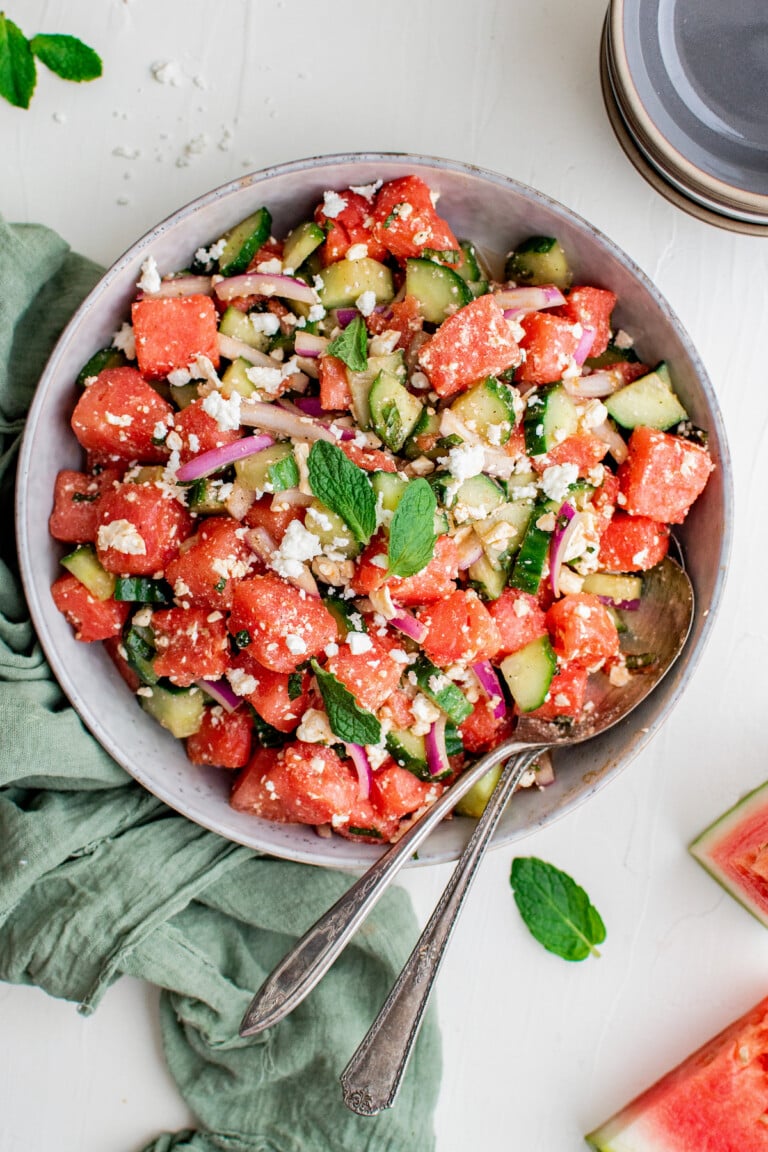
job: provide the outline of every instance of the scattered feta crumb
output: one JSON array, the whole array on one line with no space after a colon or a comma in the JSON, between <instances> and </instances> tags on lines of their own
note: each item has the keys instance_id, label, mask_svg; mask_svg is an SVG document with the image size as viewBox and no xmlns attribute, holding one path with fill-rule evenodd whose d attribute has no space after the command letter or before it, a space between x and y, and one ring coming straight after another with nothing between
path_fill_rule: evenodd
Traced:
<instances>
[{"instance_id":1,"label":"scattered feta crumb","mask_svg":"<svg viewBox=\"0 0 768 1152\"><path fill-rule=\"evenodd\" d=\"M307 650L307 646L305 641L299 636L295 634L289 634L285 636L285 643L290 652L294 655L303 655Z\"/></svg>"},{"instance_id":2,"label":"scattered feta crumb","mask_svg":"<svg viewBox=\"0 0 768 1152\"><path fill-rule=\"evenodd\" d=\"M314 743L331 744L335 742L336 738L331 730L327 715L323 710L310 708L305 711L295 735L298 740L308 743Z\"/></svg>"},{"instance_id":3,"label":"scattered feta crumb","mask_svg":"<svg viewBox=\"0 0 768 1152\"><path fill-rule=\"evenodd\" d=\"M327 218L334 219L339 216L347 205L347 201L335 191L326 191L323 195L323 213Z\"/></svg>"},{"instance_id":4,"label":"scattered feta crumb","mask_svg":"<svg viewBox=\"0 0 768 1152\"><path fill-rule=\"evenodd\" d=\"M345 253L345 259L352 261L362 260L368 256L368 247L366 243L357 243L350 246Z\"/></svg>"},{"instance_id":5,"label":"scattered feta crumb","mask_svg":"<svg viewBox=\"0 0 768 1152\"><path fill-rule=\"evenodd\" d=\"M304 569L305 562L322 554L322 546L318 537L307 530L299 520L295 520L290 523L281 543L270 559L271 566L278 574L288 579L300 576Z\"/></svg>"},{"instance_id":6,"label":"scattered feta crumb","mask_svg":"<svg viewBox=\"0 0 768 1152\"><path fill-rule=\"evenodd\" d=\"M552 465L544 470L541 479L541 487L548 498L555 501L564 499L570 486L578 480L578 465L570 464Z\"/></svg>"},{"instance_id":7,"label":"scattered feta crumb","mask_svg":"<svg viewBox=\"0 0 768 1152\"><path fill-rule=\"evenodd\" d=\"M172 387L182 387L191 382L192 377L191 373L188 369L182 368L172 370L168 375L167 378Z\"/></svg>"},{"instance_id":8,"label":"scattered feta crumb","mask_svg":"<svg viewBox=\"0 0 768 1152\"><path fill-rule=\"evenodd\" d=\"M229 397L225 399L220 392L212 391L202 401L202 409L214 419L220 431L237 430L240 426L240 417L241 395L237 392L233 391Z\"/></svg>"},{"instance_id":9,"label":"scattered feta crumb","mask_svg":"<svg viewBox=\"0 0 768 1152\"><path fill-rule=\"evenodd\" d=\"M633 337L622 329L620 329L614 334L613 342L616 347L622 350L627 350L633 347L634 341Z\"/></svg>"},{"instance_id":10,"label":"scattered feta crumb","mask_svg":"<svg viewBox=\"0 0 768 1152\"><path fill-rule=\"evenodd\" d=\"M350 190L356 194L361 196L370 202L382 185L382 180L380 179L374 183L366 185L354 186L350 186Z\"/></svg>"},{"instance_id":11,"label":"scattered feta crumb","mask_svg":"<svg viewBox=\"0 0 768 1152\"><path fill-rule=\"evenodd\" d=\"M118 519L99 526L97 538L98 546L101 550L110 548L128 555L146 555L146 545L144 540L133 523L126 519Z\"/></svg>"},{"instance_id":12,"label":"scattered feta crumb","mask_svg":"<svg viewBox=\"0 0 768 1152\"><path fill-rule=\"evenodd\" d=\"M373 643L369 635L363 632L349 632L346 638L346 642L350 650L353 655L360 655L370 651L373 647Z\"/></svg>"},{"instance_id":13,"label":"scattered feta crumb","mask_svg":"<svg viewBox=\"0 0 768 1152\"><path fill-rule=\"evenodd\" d=\"M273 368L257 365L245 369L246 378L256 387L271 395L276 395L281 387L283 379L283 372L278 368Z\"/></svg>"},{"instance_id":14,"label":"scattered feta crumb","mask_svg":"<svg viewBox=\"0 0 768 1152\"><path fill-rule=\"evenodd\" d=\"M472 445L464 443L449 450L448 458L441 458L440 463L444 463L451 475L460 483L478 475L483 471L484 463L484 448L480 445Z\"/></svg>"},{"instance_id":15,"label":"scattered feta crumb","mask_svg":"<svg viewBox=\"0 0 768 1152\"><path fill-rule=\"evenodd\" d=\"M326 311L323 305L319 303L310 305L308 316L309 322L316 322L323 319L326 315Z\"/></svg>"},{"instance_id":16,"label":"scattered feta crumb","mask_svg":"<svg viewBox=\"0 0 768 1152\"><path fill-rule=\"evenodd\" d=\"M371 290L366 290L355 300L355 305L362 315L367 317L373 312L376 304L376 298L375 293Z\"/></svg>"},{"instance_id":17,"label":"scattered feta crumb","mask_svg":"<svg viewBox=\"0 0 768 1152\"><path fill-rule=\"evenodd\" d=\"M184 73L180 65L174 61L161 61L153 64L150 69L153 79L158 83L175 87L179 87L183 85L185 81Z\"/></svg>"},{"instance_id":18,"label":"scattered feta crumb","mask_svg":"<svg viewBox=\"0 0 768 1152\"><path fill-rule=\"evenodd\" d=\"M147 294L156 294L160 289L162 282L155 259L150 255L143 263L141 267L141 275L137 283L137 287L143 292Z\"/></svg>"},{"instance_id":19,"label":"scattered feta crumb","mask_svg":"<svg viewBox=\"0 0 768 1152\"><path fill-rule=\"evenodd\" d=\"M132 326L128 323L124 322L119 330L112 336L112 346L123 352L127 359L136 359L136 349L134 333Z\"/></svg>"},{"instance_id":20,"label":"scattered feta crumb","mask_svg":"<svg viewBox=\"0 0 768 1152\"><path fill-rule=\"evenodd\" d=\"M244 697L249 695L258 689L258 682L254 676L239 668L231 668L226 671L226 677L231 686L234 693L238 696Z\"/></svg>"},{"instance_id":21,"label":"scattered feta crumb","mask_svg":"<svg viewBox=\"0 0 768 1152\"><path fill-rule=\"evenodd\" d=\"M273 336L279 331L280 325L279 318L274 314L270 312L264 312L258 313L254 312L249 314L249 318L251 325L256 332L269 336Z\"/></svg>"}]
</instances>

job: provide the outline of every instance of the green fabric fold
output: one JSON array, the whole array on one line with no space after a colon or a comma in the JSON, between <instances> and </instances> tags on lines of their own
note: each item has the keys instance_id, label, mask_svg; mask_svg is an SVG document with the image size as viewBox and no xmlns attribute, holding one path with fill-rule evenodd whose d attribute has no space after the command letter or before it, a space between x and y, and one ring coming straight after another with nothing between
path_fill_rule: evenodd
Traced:
<instances>
[{"instance_id":1,"label":"green fabric fold","mask_svg":"<svg viewBox=\"0 0 768 1152\"><path fill-rule=\"evenodd\" d=\"M372 1020L412 947L418 929L404 891L391 890L313 994L281 1025L247 1042L238 1036L238 1025L252 994L295 939L347 888L350 878L335 872L258 856L188 822L134 783L87 732L52 676L29 619L19 579L13 528L13 474L20 435L38 378L62 328L101 274L99 267L72 252L57 235L37 225L11 226L0 220L0 804L0 980L38 986L91 1012L113 980L126 973L161 987L161 1027L169 1067L199 1125L198 1130L159 1135L144 1152L393 1152L417 1146L424 1152L434 1147L432 1119L440 1073L439 1035L432 1016L425 1022L396 1107L377 1118L360 1118L343 1108L337 1077Z\"/></svg>"}]
</instances>

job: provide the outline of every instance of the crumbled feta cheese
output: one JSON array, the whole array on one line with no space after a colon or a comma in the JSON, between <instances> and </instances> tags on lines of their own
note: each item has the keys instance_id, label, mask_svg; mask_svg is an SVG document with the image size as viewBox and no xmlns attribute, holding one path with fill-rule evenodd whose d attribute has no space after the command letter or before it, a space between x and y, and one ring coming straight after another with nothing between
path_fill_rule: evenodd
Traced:
<instances>
[{"instance_id":1,"label":"crumbled feta cheese","mask_svg":"<svg viewBox=\"0 0 768 1152\"><path fill-rule=\"evenodd\" d=\"M136 527L128 519L118 519L99 526L97 538L98 548L103 549L111 548L127 555L146 555L146 544Z\"/></svg>"},{"instance_id":2,"label":"crumbled feta cheese","mask_svg":"<svg viewBox=\"0 0 768 1152\"><path fill-rule=\"evenodd\" d=\"M370 563L382 569L387 569L389 565L387 554L378 554L370 558Z\"/></svg>"},{"instance_id":3,"label":"crumbled feta cheese","mask_svg":"<svg viewBox=\"0 0 768 1152\"><path fill-rule=\"evenodd\" d=\"M596 428L603 424L608 417L608 411L605 405L598 399L591 399L582 410L580 418L580 422L583 428L588 429Z\"/></svg>"},{"instance_id":4,"label":"crumbled feta cheese","mask_svg":"<svg viewBox=\"0 0 768 1152\"><path fill-rule=\"evenodd\" d=\"M308 316L309 322L316 322L321 320L326 316L326 311L323 305L319 303L310 305Z\"/></svg>"},{"instance_id":5,"label":"crumbled feta cheese","mask_svg":"<svg viewBox=\"0 0 768 1152\"><path fill-rule=\"evenodd\" d=\"M309 708L304 713L299 726L296 731L296 738L302 742L313 743L331 744L335 742L336 738L331 730L327 715L324 710Z\"/></svg>"},{"instance_id":6,"label":"crumbled feta cheese","mask_svg":"<svg viewBox=\"0 0 768 1152\"><path fill-rule=\"evenodd\" d=\"M371 290L366 290L355 300L355 305L362 315L366 317L370 315L374 310L376 303L376 298L375 293Z\"/></svg>"},{"instance_id":7,"label":"crumbled feta cheese","mask_svg":"<svg viewBox=\"0 0 768 1152\"><path fill-rule=\"evenodd\" d=\"M202 409L214 419L220 431L237 430L240 426L240 416L241 394L233 391L229 397L225 399L219 391L212 391L202 401Z\"/></svg>"},{"instance_id":8,"label":"crumbled feta cheese","mask_svg":"<svg viewBox=\"0 0 768 1152\"><path fill-rule=\"evenodd\" d=\"M133 616L132 624L141 627L148 627L151 625L153 612L150 606L146 606L140 610Z\"/></svg>"},{"instance_id":9,"label":"crumbled feta cheese","mask_svg":"<svg viewBox=\"0 0 768 1152\"><path fill-rule=\"evenodd\" d=\"M616 347L622 350L628 350L633 346L634 342L633 337L620 328L614 335L613 342Z\"/></svg>"},{"instance_id":10,"label":"crumbled feta cheese","mask_svg":"<svg viewBox=\"0 0 768 1152\"><path fill-rule=\"evenodd\" d=\"M574 464L564 464L562 465L552 465L544 470L541 479L541 487L547 497L552 500L563 500L568 492L569 487L578 480L578 466Z\"/></svg>"},{"instance_id":11,"label":"crumbled feta cheese","mask_svg":"<svg viewBox=\"0 0 768 1152\"><path fill-rule=\"evenodd\" d=\"M307 530L299 520L295 520L290 523L283 539L279 547L273 554L270 561L272 568L280 575L286 578L297 578L304 570L304 563L320 555L322 551L322 546L318 537Z\"/></svg>"},{"instance_id":12,"label":"crumbled feta cheese","mask_svg":"<svg viewBox=\"0 0 768 1152\"><path fill-rule=\"evenodd\" d=\"M267 260L259 262L256 267L256 271L260 274L271 275L280 275L283 271L282 263L280 259L275 256Z\"/></svg>"},{"instance_id":13,"label":"crumbled feta cheese","mask_svg":"<svg viewBox=\"0 0 768 1152\"><path fill-rule=\"evenodd\" d=\"M158 421L153 428L153 440L159 441L163 441L166 437L168 433L168 429L164 421Z\"/></svg>"},{"instance_id":14,"label":"crumbled feta cheese","mask_svg":"<svg viewBox=\"0 0 768 1152\"><path fill-rule=\"evenodd\" d=\"M345 258L351 261L355 261L366 258L368 255L368 247L366 243L357 243L350 246L345 253Z\"/></svg>"},{"instance_id":15,"label":"crumbled feta cheese","mask_svg":"<svg viewBox=\"0 0 768 1152\"><path fill-rule=\"evenodd\" d=\"M293 655L303 655L307 650L307 646L305 641L300 636L293 634L285 635L285 642L286 646Z\"/></svg>"},{"instance_id":16,"label":"crumbled feta cheese","mask_svg":"<svg viewBox=\"0 0 768 1152\"><path fill-rule=\"evenodd\" d=\"M347 205L347 201L335 191L326 191L323 195L323 212L326 217L330 219L336 219Z\"/></svg>"},{"instance_id":17,"label":"crumbled feta cheese","mask_svg":"<svg viewBox=\"0 0 768 1152\"><path fill-rule=\"evenodd\" d=\"M380 179L374 183L366 185L354 186L350 186L350 190L370 202L382 185L382 180Z\"/></svg>"},{"instance_id":18,"label":"crumbled feta cheese","mask_svg":"<svg viewBox=\"0 0 768 1152\"><path fill-rule=\"evenodd\" d=\"M150 254L141 266L141 275L137 283L137 287L143 292L150 295L157 293L160 289L162 283L158 268L155 259Z\"/></svg>"},{"instance_id":19,"label":"crumbled feta cheese","mask_svg":"<svg viewBox=\"0 0 768 1152\"><path fill-rule=\"evenodd\" d=\"M350 650L353 655L360 655L370 651L373 647L373 643L369 635L363 632L349 632L346 638L346 642Z\"/></svg>"},{"instance_id":20,"label":"crumbled feta cheese","mask_svg":"<svg viewBox=\"0 0 768 1152\"><path fill-rule=\"evenodd\" d=\"M625 663L621 661L612 664L609 671L609 680L612 685L616 687L624 687L631 680L631 675Z\"/></svg>"},{"instance_id":21,"label":"crumbled feta cheese","mask_svg":"<svg viewBox=\"0 0 768 1152\"><path fill-rule=\"evenodd\" d=\"M440 463L445 463L447 469L457 482L461 483L478 475L483 471L484 463L484 450L482 446L463 443L450 449L448 457L440 459Z\"/></svg>"},{"instance_id":22,"label":"crumbled feta cheese","mask_svg":"<svg viewBox=\"0 0 768 1152\"><path fill-rule=\"evenodd\" d=\"M136 359L136 349L134 333L132 326L128 323L124 322L119 330L112 336L112 346L120 350L129 359Z\"/></svg>"},{"instance_id":23,"label":"crumbled feta cheese","mask_svg":"<svg viewBox=\"0 0 768 1152\"><path fill-rule=\"evenodd\" d=\"M259 686L258 682L254 676L239 668L231 668L226 671L226 677L236 695L242 697L247 696L255 692Z\"/></svg>"},{"instance_id":24,"label":"crumbled feta cheese","mask_svg":"<svg viewBox=\"0 0 768 1152\"><path fill-rule=\"evenodd\" d=\"M254 312L249 314L249 318L251 325L256 332L270 336L274 335L279 331L280 323L278 316L270 312Z\"/></svg>"},{"instance_id":25,"label":"crumbled feta cheese","mask_svg":"<svg viewBox=\"0 0 768 1152\"><path fill-rule=\"evenodd\" d=\"M209 271L213 266L214 262L222 256L226 248L227 242L223 237L206 249L202 246L196 250L194 258L195 262L203 266Z\"/></svg>"},{"instance_id":26,"label":"crumbled feta cheese","mask_svg":"<svg viewBox=\"0 0 768 1152\"><path fill-rule=\"evenodd\" d=\"M167 378L172 387L183 387L191 381L191 374L189 370L184 368L173 369L168 375Z\"/></svg>"},{"instance_id":27,"label":"crumbled feta cheese","mask_svg":"<svg viewBox=\"0 0 768 1152\"><path fill-rule=\"evenodd\" d=\"M423 694L418 693L412 702L412 711L416 722L411 729L415 735L425 735L433 723L441 717L441 710Z\"/></svg>"},{"instance_id":28,"label":"crumbled feta cheese","mask_svg":"<svg viewBox=\"0 0 768 1152\"><path fill-rule=\"evenodd\" d=\"M106 423L107 423L113 426L124 427L129 427L133 422L133 417L129 414L123 414L119 415L106 411L105 416Z\"/></svg>"},{"instance_id":29,"label":"crumbled feta cheese","mask_svg":"<svg viewBox=\"0 0 768 1152\"><path fill-rule=\"evenodd\" d=\"M254 365L245 370L246 377L255 387L271 395L277 395L283 381L283 374L281 369L258 365Z\"/></svg>"}]
</instances>

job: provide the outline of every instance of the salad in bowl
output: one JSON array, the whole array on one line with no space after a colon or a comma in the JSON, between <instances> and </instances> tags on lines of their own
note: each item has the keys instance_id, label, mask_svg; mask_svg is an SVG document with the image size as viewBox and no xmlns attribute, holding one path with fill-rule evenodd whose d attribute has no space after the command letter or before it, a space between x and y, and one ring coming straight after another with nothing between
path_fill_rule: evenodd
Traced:
<instances>
[{"instance_id":1,"label":"salad in bowl","mask_svg":"<svg viewBox=\"0 0 768 1152\"><path fill-rule=\"evenodd\" d=\"M626 659L620 639L643 595L643 576L668 554L671 526L682 525L714 472L706 435L679 393L673 369L647 340L636 346L631 317L607 281L573 274L567 239L534 231L515 237L501 262L454 222L423 173L407 172L362 183L329 183L290 227L276 227L269 202L189 251L180 268L145 255L125 320L72 381L71 430L82 460L56 473L48 530L65 548L49 594L81 643L101 642L141 709L183 744L190 771L219 771L231 809L247 817L373 845L396 840L471 760L509 738L521 712L570 724L588 708L588 677L601 674L621 688L654 654ZM478 815L495 779L489 775L459 803L459 814ZM524 783L543 788L553 780L552 764L543 758Z\"/></svg>"}]
</instances>

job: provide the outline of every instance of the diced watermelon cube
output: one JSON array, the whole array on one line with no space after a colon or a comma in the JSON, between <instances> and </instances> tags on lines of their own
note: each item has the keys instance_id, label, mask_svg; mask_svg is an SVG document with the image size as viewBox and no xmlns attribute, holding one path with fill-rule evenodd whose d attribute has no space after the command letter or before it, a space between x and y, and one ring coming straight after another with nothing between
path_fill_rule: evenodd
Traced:
<instances>
[{"instance_id":1,"label":"diced watermelon cube","mask_svg":"<svg viewBox=\"0 0 768 1152\"><path fill-rule=\"evenodd\" d=\"M132 317L139 370L148 379L162 379L174 370L187 368L200 355L207 357L216 368L219 363L218 334L218 320L214 303L210 297L196 294L184 297L147 298L132 304Z\"/></svg>"},{"instance_id":2,"label":"diced watermelon cube","mask_svg":"<svg viewBox=\"0 0 768 1152\"><path fill-rule=\"evenodd\" d=\"M621 509L633 515L646 516L661 523L682 523L690 507L704 489L714 466L706 448L671 434L643 426L634 429L629 441L629 457L619 468L620 490L618 502Z\"/></svg>"},{"instance_id":3,"label":"diced watermelon cube","mask_svg":"<svg viewBox=\"0 0 768 1152\"><path fill-rule=\"evenodd\" d=\"M499 373L516 366L520 361L520 349L500 308L491 295L484 295L471 302L447 318L434 335L419 351L419 363L435 391L442 397L450 396L485 376Z\"/></svg>"}]
</instances>

